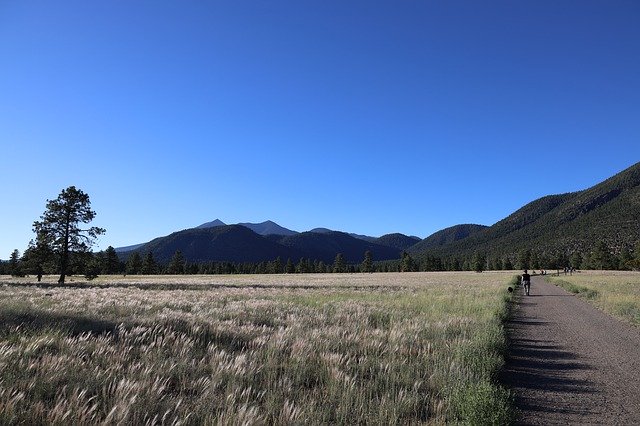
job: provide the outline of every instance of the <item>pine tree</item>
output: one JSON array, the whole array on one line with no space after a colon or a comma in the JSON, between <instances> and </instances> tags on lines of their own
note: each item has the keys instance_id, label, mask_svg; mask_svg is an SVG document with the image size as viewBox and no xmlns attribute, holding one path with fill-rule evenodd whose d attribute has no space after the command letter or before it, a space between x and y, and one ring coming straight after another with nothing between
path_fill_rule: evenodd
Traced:
<instances>
[{"instance_id":1,"label":"pine tree","mask_svg":"<svg viewBox=\"0 0 640 426\"><path fill-rule=\"evenodd\" d=\"M9 265L9 269L11 276L16 277L20 277L24 276L21 265L20 258L20 253L16 248L10 255Z\"/></svg>"},{"instance_id":2,"label":"pine tree","mask_svg":"<svg viewBox=\"0 0 640 426\"><path fill-rule=\"evenodd\" d=\"M503 266L502 269L505 270L513 270L514 268L513 264L510 258L509 257L505 257L502 262Z\"/></svg>"},{"instance_id":3,"label":"pine tree","mask_svg":"<svg viewBox=\"0 0 640 426\"><path fill-rule=\"evenodd\" d=\"M372 256L371 251L367 250L364 255L364 259L361 266L361 272L366 273L368 273L373 272L372 265Z\"/></svg>"},{"instance_id":4,"label":"pine tree","mask_svg":"<svg viewBox=\"0 0 640 426\"><path fill-rule=\"evenodd\" d=\"M146 253L146 254L142 264L141 273L147 275L152 275L157 274L158 270L158 266L155 260L151 251Z\"/></svg>"},{"instance_id":5,"label":"pine tree","mask_svg":"<svg viewBox=\"0 0 640 426\"><path fill-rule=\"evenodd\" d=\"M531 267L534 269L539 269L541 268L539 255L538 254L537 252L533 252L531 258Z\"/></svg>"},{"instance_id":6,"label":"pine tree","mask_svg":"<svg viewBox=\"0 0 640 426\"><path fill-rule=\"evenodd\" d=\"M37 236L38 243L46 245L58 255L60 274L59 283L64 283L70 263L70 255L75 252L82 253L88 252L94 241L97 237L105 232L103 228L93 227L84 230L79 227L79 223L89 223L94 219L96 214L91 208L89 196L74 186L70 186L62 191L56 200L48 200L44 214L41 217L41 221L33 222L33 229Z\"/></svg>"},{"instance_id":7,"label":"pine tree","mask_svg":"<svg viewBox=\"0 0 640 426\"><path fill-rule=\"evenodd\" d=\"M632 260L633 262L633 257L629 249L625 246L621 251L620 255L619 256L619 264L620 269L626 270L631 269L633 265Z\"/></svg>"},{"instance_id":8,"label":"pine tree","mask_svg":"<svg viewBox=\"0 0 640 426\"><path fill-rule=\"evenodd\" d=\"M167 271L170 274L177 275L185 273L185 266L186 262L184 257L181 251L177 250L174 255L168 266Z\"/></svg>"},{"instance_id":9,"label":"pine tree","mask_svg":"<svg viewBox=\"0 0 640 426\"><path fill-rule=\"evenodd\" d=\"M83 263L84 267L84 275L87 280L92 280L97 278L102 269L104 262L99 255L97 256L89 252L87 258Z\"/></svg>"},{"instance_id":10,"label":"pine tree","mask_svg":"<svg viewBox=\"0 0 640 426\"><path fill-rule=\"evenodd\" d=\"M472 264L473 262L473 267L474 271L480 273L484 271L486 267L486 258L483 254L476 252L473 257Z\"/></svg>"},{"instance_id":11,"label":"pine tree","mask_svg":"<svg viewBox=\"0 0 640 426\"><path fill-rule=\"evenodd\" d=\"M120 261L117 254L116 250L112 246L108 246L104 253L104 264L102 269L104 274L110 274L108 275L116 274L120 272Z\"/></svg>"},{"instance_id":12,"label":"pine tree","mask_svg":"<svg viewBox=\"0 0 640 426\"><path fill-rule=\"evenodd\" d=\"M139 274L142 268L143 261L138 251L132 253L128 259L126 263L126 273L128 274L135 275Z\"/></svg>"},{"instance_id":13,"label":"pine tree","mask_svg":"<svg viewBox=\"0 0 640 426\"><path fill-rule=\"evenodd\" d=\"M526 270L531 269L531 251L529 250L521 250L518 255L518 268L522 270Z\"/></svg>"},{"instance_id":14,"label":"pine tree","mask_svg":"<svg viewBox=\"0 0 640 426\"><path fill-rule=\"evenodd\" d=\"M26 272L36 275L39 283L41 281L42 275L46 272L51 272L55 270L55 255L49 248L43 244L35 242L31 240L27 249L23 255L22 260L26 268Z\"/></svg>"},{"instance_id":15,"label":"pine tree","mask_svg":"<svg viewBox=\"0 0 640 426\"><path fill-rule=\"evenodd\" d=\"M297 265L296 266L296 272L299 273L306 273L308 272L306 268L306 263L304 258L300 258L300 259Z\"/></svg>"},{"instance_id":16,"label":"pine tree","mask_svg":"<svg viewBox=\"0 0 640 426\"><path fill-rule=\"evenodd\" d=\"M338 253L335 258L333 268L333 272L336 273L343 273L346 271L344 259L342 253Z\"/></svg>"},{"instance_id":17,"label":"pine tree","mask_svg":"<svg viewBox=\"0 0 640 426\"><path fill-rule=\"evenodd\" d=\"M291 258L288 258L285 268L285 273L290 274L296 273L295 272L295 266L292 261Z\"/></svg>"},{"instance_id":18,"label":"pine tree","mask_svg":"<svg viewBox=\"0 0 640 426\"><path fill-rule=\"evenodd\" d=\"M591 258L591 267L594 269L606 270L614 268L613 261L613 257L610 252L609 248L606 243L601 239L596 245L592 253Z\"/></svg>"},{"instance_id":19,"label":"pine tree","mask_svg":"<svg viewBox=\"0 0 640 426\"><path fill-rule=\"evenodd\" d=\"M540 268L547 269L550 267L551 263L551 261L548 255L544 254L542 254L540 258Z\"/></svg>"},{"instance_id":20,"label":"pine tree","mask_svg":"<svg viewBox=\"0 0 640 426\"><path fill-rule=\"evenodd\" d=\"M579 251L574 251L571 255L570 264L571 262L571 267L574 268L578 269L582 268L582 256Z\"/></svg>"},{"instance_id":21,"label":"pine tree","mask_svg":"<svg viewBox=\"0 0 640 426\"><path fill-rule=\"evenodd\" d=\"M400 271L403 272L409 272L414 271L414 262L411 256L405 251L403 251L401 259Z\"/></svg>"},{"instance_id":22,"label":"pine tree","mask_svg":"<svg viewBox=\"0 0 640 426\"><path fill-rule=\"evenodd\" d=\"M453 259L452 266L452 270L455 271L461 271L462 269L462 267L459 258L458 259L457 257Z\"/></svg>"},{"instance_id":23,"label":"pine tree","mask_svg":"<svg viewBox=\"0 0 640 426\"><path fill-rule=\"evenodd\" d=\"M493 263L496 270L502 270L503 266L502 260L498 257L495 258Z\"/></svg>"}]
</instances>

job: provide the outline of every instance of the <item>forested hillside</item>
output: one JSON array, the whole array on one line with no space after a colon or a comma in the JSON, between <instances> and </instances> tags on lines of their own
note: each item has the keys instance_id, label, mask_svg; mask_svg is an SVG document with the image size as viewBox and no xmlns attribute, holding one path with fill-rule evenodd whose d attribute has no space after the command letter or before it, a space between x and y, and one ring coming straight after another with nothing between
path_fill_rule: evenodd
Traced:
<instances>
[{"instance_id":1,"label":"forested hillside","mask_svg":"<svg viewBox=\"0 0 640 426\"><path fill-rule=\"evenodd\" d=\"M229 225L210 228L196 228L179 231L164 237L157 238L134 251L144 254L148 252L152 252L156 260L161 263L168 263L177 251L181 251L186 260L190 262L224 261L237 262L258 262L272 260L278 257L286 258L295 256L295 252L279 244L261 236L241 225Z\"/></svg>"},{"instance_id":2,"label":"forested hillside","mask_svg":"<svg viewBox=\"0 0 640 426\"><path fill-rule=\"evenodd\" d=\"M386 246L395 248L399 250L405 250L412 246L421 241L418 237L409 236L399 233L393 233L384 235L375 240L376 243Z\"/></svg>"},{"instance_id":3,"label":"forested hillside","mask_svg":"<svg viewBox=\"0 0 640 426\"><path fill-rule=\"evenodd\" d=\"M385 260L400 258L400 249L362 240L345 233L332 231L323 233L308 232L285 235L270 234L263 236L242 225L226 225L209 228L194 228L173 233L167 236L157 238L129 252L123 254L123 259L136 252L142 255L151 251L155 259L161 264L168 263L178 250L188 262L197 263L216 261L235 262L260 262L274 260L279 257L284 261L291 259L296 262L301 258L321 261L331 264L339 252L347 263L358 263L362 261L366 251L370 251L373 260Z\"/></svg>"},{"instance_id":4,"label":"forested hillside","mask_svg":"<svg viewBox=\"0 0 640 426\"><path fill-rule=\"evenodd\" d=\"M632 255L637 256L636 244L640 241L640 162L601 183L583 191L542 197L524 206L492 226L470 224L456 225L437 232L423 240L401 234L389 234L376 238L318 228L298 234L271 221L225 226L218 220L187 230L156 239L133 250L141 255L152 252L159 263L167 263L178 250L188 262L262 262L291 259L296 264L301 258L331 264L339 253L346 263L357 264L363 261L364 253L369 251L372 261L388 261L383 270L501 269L530 265L540 267L574 266L592 268L627 268Z\"/></svg>"},{"instance_id":5,"label":"forested hillside","mask_svg":"<svg viewBox=\"0 0 640 426\"><path fill-rule=\"evenodd\" d=\"M602 251L604 246L611 255L619 255L633 248L640 239L640 162L601 183L583 191L543 197L528 204L492 226L454 242L440 246L425 248L427 239L411 249L416 256L469 257L476 253L481 253L490 259L510 257L514 261L518 253L529 251L540 258L559 259L568 262L571 257L581 256L583 260L590 260L600 243L598 250Z\"/></svg>"},{"instance_id":6,"label":"forested hillside","mask_svg":"<svg viewBox=\"0 0 640 426\"><path fill-rule=\"evenodd\" d=\"M399 258L400 254L400 250L392 247L385 246L357 238L342 232L333 231L324 233L312 232L305 232L291 236L286 237L279 240L281 244L294 250L303 257L320 260L331 263L339 252L344 256L345 261L352 263L361 262L366 251L370 251L372 255L373 260L386 260Z\"/></svg>"},{"instance_id":7,"label":"forested hillside","mask_svg":"<svg viewBox=\"0 0 640 426\"><path fill-rule=\"evenodd\" d=\"M410 252L415 253L430 249L444 246L466 238L487 228L485 225L467 224L460 225L457 225L441 230L418 242L409 247L408 248Z\"/></svg>"}]
</instances>

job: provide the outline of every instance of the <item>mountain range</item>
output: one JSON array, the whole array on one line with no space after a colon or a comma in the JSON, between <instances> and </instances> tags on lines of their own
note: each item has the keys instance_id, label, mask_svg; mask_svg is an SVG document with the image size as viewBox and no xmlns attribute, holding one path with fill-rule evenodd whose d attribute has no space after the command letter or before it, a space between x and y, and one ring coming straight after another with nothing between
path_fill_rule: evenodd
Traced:
<instances>
[{"instance_id":1,"label":"mountain range","mask_svg":"<svg viewBox=\"0 0 640 426\"><path fill-rule=\"evenodd\" d=\"M124 259L134 252L144 253L152 252L156 260L162 263L168 262L179 249L186 259L191 262L225 261L236 262L256 262L273 260L278 257L284 260L306 258L331 263L339 252L346 262L353 263L362 261L365 252L370 251L374 260L387 260L399 258L401 252L418 242L420 238L397 234L388 234L379 238L330 230L326 228L318 228L305 232L297 232L283 227L272 221L257 223L241 223L229 225L218 219L198 226L153 239L147 243L117 248L116 250Z\"/></svg>"},{"instance_id":2,"label":"mountain range","mask_svg":"<svg viewBox=\"0 0 640 426\"><path fill-rule=\"evenodd\" d=\"M586 190L570 193L546 196L531 202L491 226L472 224L455 225L437 232L424 239L395 233L376 237L335 231L325 228L315 228L310 231L298 232L285 228L272 221L228 225L218 219L141 244L116 249L123 258L136 251L143 253L151 251L159 262L167 262L177 250L181 250L187 260L193 262L216 261L253 262L273 260L277 257L295 260L306 258L332 262L337 253L342 253L347 262L360 262L368 249L376 260L398 259L404 250L418 258L426 256L449 257L469 257L478 251L490 256L512 256L519 251L527 249L548 255L567 254L587 251L598 241L604 241L613 253L618 252L624 247L631 248L640 240L640 162L612 177Z\"/></svg>"},{"instance_id":3,"label":"mountain range","mask_svg":"<svg viewBox=\"0 0 640 426\"><path fill-rule=\"evenodd\" d=\"M285 228L272 221L268 220L260 223L238 223L237 225L243 226L250 229L256 233L260 235L283 235L288 236L297 234L298 232ZM205 223L197 227L198 229L211 228L221 226L225 226L226 224L217 218L215 221Z\"/></svg>"}]
</instances>

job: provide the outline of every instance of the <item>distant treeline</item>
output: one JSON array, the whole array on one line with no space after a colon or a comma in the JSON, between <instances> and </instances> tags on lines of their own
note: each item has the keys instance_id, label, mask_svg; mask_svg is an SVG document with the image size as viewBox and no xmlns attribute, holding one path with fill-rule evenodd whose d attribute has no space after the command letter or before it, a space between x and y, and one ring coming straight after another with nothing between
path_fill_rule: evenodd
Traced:
<instances>
[{"instance_id":1,"label":"distant treeline","mask_svg":"<svg viewBox=\"0 0 640 426\"><path fill-rule=\"evenodd\" d=\"M469 256L440 258L435 256L423 255L415 258L404 251L398 260L376 261L367 250L363 255L362 263L346 263L342 254L338 253L333 263L326 263L320 260L304 258L294 260L277 258L271 261L255 262L226 262L222 261L188 262L180 251L176 251L170 262L166 264L157 263L151 251L143 255L133 252L126 261L121 260L112 246L101 252L72 253L69 268L72 274L85 276L90 279L102 275L124 274L129 275L180 274L250 274L313 273L363 273L386 272L451 271L469 271L531 269L553 270L567 268L605 270L625 270L640 269L640 243L633 251L624 249L615 255L603 241L596 243L593 249L585 253L575 252L570 255L559 255L551 256L531 250L523 250L511 256L493 257L479 253ZM59 273L59 267L56 263L56 257L31 247L21 257L17 249L12 253L9 261L0 262L0 274L16 276L54 274Z\"/></svg>"}]
</instances>

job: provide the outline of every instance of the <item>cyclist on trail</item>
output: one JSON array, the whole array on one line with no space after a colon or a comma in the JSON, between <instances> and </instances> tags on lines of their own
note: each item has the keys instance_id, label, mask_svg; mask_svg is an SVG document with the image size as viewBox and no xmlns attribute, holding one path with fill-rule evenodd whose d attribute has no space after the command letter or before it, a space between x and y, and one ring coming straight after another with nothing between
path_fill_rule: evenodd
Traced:
<instances>
[{"instance_id":1,"label":"cyclist on trail","mask_svg":"<svg viewBox=\"0 0 640 426\"><path fill-rule=\"evenodd\" d=\"M524 272L521 277L521 281L524 287L525 293L528 296L530 292L531 277L527 270L524 270Z\"/></svg>"}]
</instances>

